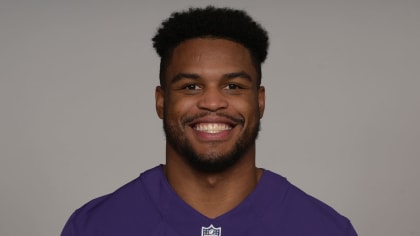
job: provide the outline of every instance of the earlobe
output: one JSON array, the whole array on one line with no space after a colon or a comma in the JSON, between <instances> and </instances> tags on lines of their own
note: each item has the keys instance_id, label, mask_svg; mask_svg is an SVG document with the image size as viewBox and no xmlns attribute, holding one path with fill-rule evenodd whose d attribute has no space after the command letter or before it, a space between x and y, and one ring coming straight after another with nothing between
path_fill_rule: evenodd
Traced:
<instances>
[{"instance_id":1,"label":"earlobe","mask_svg":"<svg viewBox=\"0 0 420 236\"><path fill-rule=\"evenodd\" d=\"M155 90L155 94L156 110L157 114L160 119L163 119L164 115L164 91L162 87L161 86L157 86Z\"/></svg>"},{"instance_id":2,"label":"earlobe","mask_svg":"<svg viewBox=\"0 0 420 236\"><path fill-rule=\"evenodd\" d=\"M259 109L260 119L262 118L264 113L265 107L265 87L263 86L262 85L259 89L258 94L258 101Z\"/></svg>"}]
</instances>

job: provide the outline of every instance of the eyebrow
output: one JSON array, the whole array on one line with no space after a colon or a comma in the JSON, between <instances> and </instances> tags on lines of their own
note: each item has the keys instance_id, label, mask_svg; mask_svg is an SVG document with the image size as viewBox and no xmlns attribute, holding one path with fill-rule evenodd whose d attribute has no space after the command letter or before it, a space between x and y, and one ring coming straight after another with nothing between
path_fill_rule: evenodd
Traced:
<instances>
[{"instance_id":1,"label":"eyebrow","mask_svg":"<svg viewBox=\"0 0 420 236\"><path fill-rule=\"evenodd\" d=\"M202 77L197 74L191 73L179 73L174 76L170 82L172 84L177 82L182 79L187 78L185 79L190 79L197 80L201 78Z\"/></svg>"},{"instance_id":2,"label":"eyebrow","mask_svg":"<svg viewBox=\"0 0 420 236\"><path fill-rule=\"evenodd\" d=\"M199 75L194 73L178 73L180 74L176 74L172 79L170 83L172 84L182 79L188 79L197 80L201 78L203 78ZM252 77L247 73L243 71L238 71L240 72L236 72L228 73L223 75L222 78L227 79L242 78L247 80L248 81L252 82Z\"/></svg>"},{"instance_id":3,"label":"eyebrow","mask_svg":"<svg viewBox=\"0 0 420 236\"><path fill-rule=\"evenodd\" d=\"M238 78L243 78L251 82L252 82L252 77L247 73L243 71L239 71L241 72L235 72L226 74L222 77L229 79Z\"/></svg>"}]
</instances>

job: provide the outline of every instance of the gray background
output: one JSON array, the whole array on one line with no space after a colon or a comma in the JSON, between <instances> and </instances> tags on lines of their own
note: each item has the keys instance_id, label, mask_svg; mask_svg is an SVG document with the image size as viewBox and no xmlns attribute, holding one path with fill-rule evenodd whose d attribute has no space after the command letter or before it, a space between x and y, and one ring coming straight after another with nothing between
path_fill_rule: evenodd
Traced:
<instances>
[{"instance_id":1,"label":"gray background","mask_svg":"<svg viewBox=\"0 0 420 236\"><path fill-rule=\"evenodd\" d=\"M266 27L271 37L271 47L267 63L263 67L263 82L267 91L267 107L257 148L258 165L280 173L302 189L327 203L351 219L360 235L380 236L389 235L420 235L420 187L419 181L420 151L420 46L420 1L343 1L315 0L263 1L136 1L132 0L104 1L0 0L0 236L27 235L37 236L58 235L70 214L88 200L110 192L137 176L143 171L164 161L164 134L154 109L154 89L158 82L158 58L153 51L150 40L160 22L173 11L210 3L220 6L232 6L246 10Z\"/></svg>"}]
</instances>

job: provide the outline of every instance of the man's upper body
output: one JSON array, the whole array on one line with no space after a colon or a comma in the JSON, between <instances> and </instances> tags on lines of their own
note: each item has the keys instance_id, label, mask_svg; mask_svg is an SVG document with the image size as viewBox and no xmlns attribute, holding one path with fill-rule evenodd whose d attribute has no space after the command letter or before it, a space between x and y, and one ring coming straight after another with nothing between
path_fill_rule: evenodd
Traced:
<instances>
[{"instance_id":1,"label":"man's upper body","mask_svg":"<svg viewBox=\"0 0 420 236\"><path fill-rule=\"evenodd\" d=\"M162 119L166 138L166 164L147 172L136 180L110 195L93 201L76 212L71 218L63 231L62 236L75 235L196 235L200 233L186 228L201 228L201 235L218 235L221 226L225 235L356 235L349 221L325 205L302 192L277 175L256 167L256 141L265 107L265 90L261 83L261 65L267 56L268 38L266 31L244 12L232 9L207 7L174 14L164 22L153 39L155 49L161 58L160 71L160 83L155 92L157 115Z\"/></svg>"},{"instance_id":2,"label":"man's upper body","mask_svg":"<svg viewBox=\"0 0 420 236\"><path fill-rule=\"evenodd\" d=\"M109 195L101 197L90 202L75 212L67 223L61 236L114 236L118 235L131 236L143 235L154 236L169 235L173 236L192 235L202 236L207 235L215 236L226 235L260 236L267 235L352 236L357 235L348 220L323 203L308 195L289 183L286 179L268 170L264 170L260 180L253 192L244 199L238 206L224 214L214 218L207 217L193 208L176 194L169 184L163 171L163 166L158 166L144 173L138 178Z\"/></svg>"}]
</instances>

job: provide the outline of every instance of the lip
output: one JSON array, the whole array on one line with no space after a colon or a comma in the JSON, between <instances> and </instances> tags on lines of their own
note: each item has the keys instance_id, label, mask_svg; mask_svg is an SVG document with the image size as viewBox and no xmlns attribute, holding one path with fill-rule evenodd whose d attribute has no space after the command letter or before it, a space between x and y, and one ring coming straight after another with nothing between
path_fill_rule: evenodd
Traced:
<instances>
[{"instance_id":1,"label":"lip","mask_svg":"<svg viewBox=\"0 0 420 236\"><path fill-rule=\"evenodd\" d=\"M195 119L191 122L188 125L192 127L200 123L208 123L221 124L225 124L232 127L236 125L236 122L226 117L216 116L205 116L207 117L203 117Z\"/></svg>"},{"instance_id":2,"label":"lip","mask_svg":"<svg viewBox=\"0 0 420 236\"><path fill-rule=\"evenodd\" d=\"M201 141L223 141L228 139L236 126L237 126L237 123L233 121L233 120L226 117L214 116L216 117L204 117L195 119L194 121L188 124L188 126L192 129L195 136ZM196 128L199 125L225 125L229 127L229 129L222 130L217 132L211 132L201 131Z\"/></svg>"},{"instance_id":3,"label":"lip","mask_svg":"<svg viewBox=\"0 0 420 236\"><path fill-rule=\"evenodd\" d=\"M213 142L217 141L219 142L224 141L228 139L231 137L232 131L232 129L225 130L213 133L211 132L201 131L194 129L192 129L195 137L197 138L197 140L205 142Z\"/></svg>"}]
</instances>

